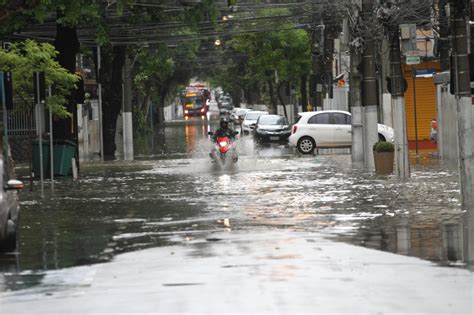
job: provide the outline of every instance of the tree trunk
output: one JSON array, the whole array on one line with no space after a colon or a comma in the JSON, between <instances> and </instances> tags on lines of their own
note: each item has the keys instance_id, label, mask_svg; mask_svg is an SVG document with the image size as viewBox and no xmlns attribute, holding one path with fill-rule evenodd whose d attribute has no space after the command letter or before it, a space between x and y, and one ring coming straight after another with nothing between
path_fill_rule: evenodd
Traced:
<instances>
[{"instance_id":1,"label":"tree trunk","mask_svg":"<svg viewBox=\"0 0 474 315\"><path fill-rule=\"evenodd\" d=\"M351 67L350 76L350 110L352 114L352 146L351 153L352 161L356 163L363 163L364 161L363 114L362 101L361 103L362 95L362 87L361 83L362 79L361 74L359 70L359 66L361 62L361 50L357 47L351 46L350 67Z\"/></svg>"},{"instance_id":2,"label":"tree trunk","mask_svg":"<svg viewBox=\"0 0 474 315\"><path fill-rule=\"evenodd\" d=\"M376 65L375 67L376 57L375 40L373 35L366 32L364 35L364 41L365 45L363 55L363 95L362 95L364 110L364 154L364 160L366 168L370 171L374 170L375 168L372 146L378 141L378 128L377 130L378 112L377 82ZM373 9L373 0L364 0L362 3L362 18L367 21L372 15Z\"/></svg>"},{"instance_id":3,"label":"tree trunk","mask_svg":"<svg viewBox=\"0 0 474 315\"><path fill-rule=\"evenodd\" d=\"M59 53L57 57L57 60L60 65L71 73L75 73L76 69L76 54L78 53L80 46L77 34L75 27L67 27L57 23L56 28L56 36L54 44L56 49ZM76 105L83 102L84 92L82 80L78 85L78 89L71 92L66 107L67 111L73 115L69 118L61 119L53 119L53 135L54 139L69 140L77 139L77 114Z\"/></svg>"},{"instance_id":4,"label":"tree trunk","mask_svg":"<svg viewBox=\"0 0 474 315\"><path fill-rule=\"evenodd\" d=\"M281 81L279 85L278 86L277 91L278 97L282 106L283 106L284 114L287 119L288 119L288 116L286 107L286 103L284 99L281 94L281 88L284 84L288 84L287 83L286 81Z\"/></svg>"},{"instance_id":5,"label":"tree trunk","mask_svg":"<svg viewBox=\"0 0 474 315\"><path fill-rule=\"evenodd\" d=\"M305 75L304 74L301 78L301 84L300 89L301 95L302 111L306 112L307 110L308 112L308 102L307 83L307 76Z\"/></svg>"},{"instance_id":6,"label":"tree trunk","mask_svg":"<svg viewBox=\"0 0 474 315\"><path fill-rule=\"evenodd\" d=\"M273 79L268 79L269 92L271 103L271 105L269 109L269 113L272 114L276 114L277 112L277 100L275 96L274 86Z\"/></svg>"},{"instance_id":7,"label":"tree trunk","mask_svg":"<svg viewBox=\"0 0 474 315\"><path fill-rule=\"evenodd\" d=\"M164 109L166 101L169 91L168 87L164 87L160 89L159 94L158 114L158 118L157 122L161 128L163 125L165 120L164 113Z\"/></svg>"},{"instance_id":8,"label":"tree trunk","mask_svg":"<svg viewBox=\"0 0 474 315\"><path fill-rule=\"evenodd\" d=\"M150 110L149 107L150 103L151 95L148 91L144 96L142 105L141 110L141 111L143 115L145 121L149 120L148 119L149 111Z\"/></svg>"},{"instance_id":9,"label":"tree trunk","mask_svg":"<svg viewBox=\"0 0 474 315\"><path fill-rule=\"evenodd\" d=\"M116 147L115 140L115 136L117 119L122 107L122 78L123 66L125 61L126 51L126 46L117 46L107 49L103 49L101 58L102 62L101 67L100 80L102 84L103 90L102 111L103 109L103 126L104 160L114 160Z\"/></svg>"},{"instance_id":10,"label":"tree trunk","mask_svg":"<svg viewBox=\"0 0 474 315\"><path fill-rule=\"evenodd\" d=\"M466 17L460 3L453 0L451 0L450 4L454 12L451 13L451 23L453 54L453 63L450 70L454 73L454 82L457 108L458 131L459 151L459 166L461 193L461 201L462 209L474 212L474 161L473 157L474 153L473 137L472 106L469 65ZM470 256L469 260L474 262L474 257Z\"/></svg>"},{"instance_id":11,"label":"tree trunk","mask_svg":"<svg viewBox=\"0 0 474 315\"><path fill-rule=\"evenodd\" d=\"M396 25L389 28L390 42L390 59L391 67L390 90L392 95L393 113L395 137L396 171L397 178L408 179L410 175L409 152L406 119L405 99L404 95L406 90L406 82L402 74L399 32L399 27Z\"/></svg>"},{"instance_id":12,"label":"tree trunk","mask_svg":"<svg viewBox=\"0 0 474 315\"><path fill-rule=\"evenodd\" d=\"M323 105L323 81L322 74L324 70L324 60L323 62L324 54L323 49L324 41L324 28L320 27L318 32L317 26L314 26L312 33L311 50L312 54L312 77L313 81L311 85L312 87L312 102L313 110L316 110L318 106L322 109Z\"/></svg>"},{"instance_id":13,"label":"tree trunk","mask_svg":"<svg viewBox=\"0 0 474 315\"><path fill-rule=\"evenodd\" d=\"M333 99L333 72L334 50L334 35L335 31L334 27L329 27L327 31L325 32L324 37L324 78L325 93L329 99ZM329 101L327 105L329 107Z\"/></svg>"}]
</instances>

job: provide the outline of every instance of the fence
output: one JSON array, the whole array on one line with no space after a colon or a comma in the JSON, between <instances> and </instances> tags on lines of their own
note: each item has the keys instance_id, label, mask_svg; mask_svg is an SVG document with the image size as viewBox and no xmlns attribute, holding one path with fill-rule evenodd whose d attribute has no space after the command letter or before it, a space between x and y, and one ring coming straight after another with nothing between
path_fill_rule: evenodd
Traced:
<instances>
[{"instance_id":1,"label":"fence","mask_svg":"<svg viewBox=\"0 0 474 315\"><path fill-rule=\"evenodd\" d=\"M32 135L36 134L36 125L34 111L33 109L28 109L29 105L27 101L14 100L14 110L9 110L7 113L7 129L9 135Z\"/></svg>"}]
</instances>

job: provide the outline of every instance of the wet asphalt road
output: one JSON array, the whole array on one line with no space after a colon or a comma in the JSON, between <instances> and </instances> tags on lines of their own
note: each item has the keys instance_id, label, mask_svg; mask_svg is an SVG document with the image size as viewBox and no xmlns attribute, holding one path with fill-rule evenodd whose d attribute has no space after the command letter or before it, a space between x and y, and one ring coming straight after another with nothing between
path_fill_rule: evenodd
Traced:
<instances>
[{"instance_id":1,"label":"wet asphalt road","mask_svg":"<svg viewBox=\"0 0 474 315\"><path fill-rule=\"evenodd\" d=\"M131 163L117 162L83 165L80 179L76 181L64 177L56 182L54 194L47 191L47 197L41 201L37 182L32 193L27 190L21 193L22 209L21 243L19 253L0 256L0 292L21 290L41 286L46 271L111 261L118 254L149 248L168 246L182 246L194 241L216 242L220 240L213 235L227 230L242 232L290 231L308 235L322 235L327 239L429 260L441 265L450 265L463 269L459 231L462 215L460 210L457 172L447 170L428 154L423 155L412 167L412 179L401 183L393 177L377 177L352 164L348 154L327 154L305 157L299 156L284 146L256 149L250 137L240 139L239 147L240 158L235 167L221 169L211 164L207 155L210 149L207 132L215 128L204 122L188 122L169 125L154 138L138 141L137 160ZM230 227L224 225L224 220L229 219Z\"/></svg>"}]
</instances>

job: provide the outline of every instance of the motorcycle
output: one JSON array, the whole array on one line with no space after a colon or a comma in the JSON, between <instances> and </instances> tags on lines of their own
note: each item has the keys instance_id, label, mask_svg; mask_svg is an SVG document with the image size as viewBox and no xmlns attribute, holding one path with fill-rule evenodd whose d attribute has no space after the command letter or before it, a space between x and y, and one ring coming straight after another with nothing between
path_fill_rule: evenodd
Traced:
<instances>
[{"instance_id":1,"label":"motorcycle","mask_svg":"<svg viewBox=\"0 0 474 315\"><path fill-rule=\"evenodd\" d=\"M230 162L235 164L238 160L238 156L236 150L234 141L229 137L225 136L223 137L217 137L217 142L215 143L215 147L211 150L210 156L213 162L217 162L221 164L221 165L225 165ZM213 136L213 133L209 131L209 135Z\"/></svg>"}]
</instances>

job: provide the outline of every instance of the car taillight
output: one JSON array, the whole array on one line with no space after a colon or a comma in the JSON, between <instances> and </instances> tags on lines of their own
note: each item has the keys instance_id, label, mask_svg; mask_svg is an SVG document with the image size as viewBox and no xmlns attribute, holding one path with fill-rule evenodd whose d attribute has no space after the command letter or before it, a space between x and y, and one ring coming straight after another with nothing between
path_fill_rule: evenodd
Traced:
<instances>
[{"instance_id":1,"label":"car taillight","mask_svg":"<svg viewBox=\"0 0 474 315\"><path fill-rule=\"evenodd\" d=\"M297 130L297 126L295 125L294 125L292 130L292 134L295 134Z\"/></svg>"}]
</instances>

